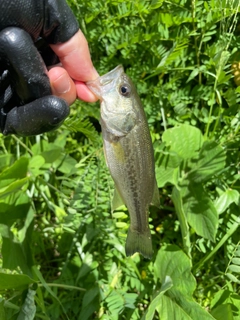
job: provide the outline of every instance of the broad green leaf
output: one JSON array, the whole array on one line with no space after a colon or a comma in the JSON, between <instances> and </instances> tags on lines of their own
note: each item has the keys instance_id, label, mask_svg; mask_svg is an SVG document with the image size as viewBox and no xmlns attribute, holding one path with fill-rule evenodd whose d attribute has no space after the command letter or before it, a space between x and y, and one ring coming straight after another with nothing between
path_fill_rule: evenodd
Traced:
<instances>
[{"instance_id":1,"label":"broad green leaf","mask_svg":"<svg viewBox=\"0 0 240 320\"><path fill-rule=\"evenodd\" d=\"M183 201L181 193L183 191L179 190L176 186L173 188L172 195L172 199L180 225L182 235L182 239L185 252L190 256L190 246L191 248L190 237L189 228L188 226L186 213L183 206Z\"/></svg>"},{"instance_id":2,"label":"broad green leaf","mask_svg":"<svg viewBox=\"0 0 240 320\"><path fill-rule=\"evenodd\" d=\"M223 318L221 318L221 312L218 312L221 310L221 306L225 305L230 306L231 312L228 307L222 309L222 314L227 314L225 313L229 311L230 319L237 320L238 320L240 315L240 296L237 294L229 290L223 289L225 290L220 290L215 293L211 302L210 308L211 308L213 316L217 319L223 320L228 319L227 317ZM233 318L231 318L231 313L232 313Z\"/></svg>"},{"instance_id":3,"label":"broad green leaf","mask_svg":"<svg viewBox=\"0 0 240 320\"><path fill-rule=\"evenodd\" d=\"M24 157L21 157L21 158L14 162L14 164L10 167L4 170L0 175L0 189L7 186L12 183L19 179L21 179L21 180L26 177L27 173L28 165L28 159Z\"/></svg>"},{"instance_id":4,"label":"broad green leaf","mask_svg":"<svg viewBox=\"0 0 240 320\"><path fill-rule=\"evenodd\" d=\"M154 275L163 283L167 275L171 278L173 286L171 290L174 288L174 290L178 290L182 292L182 294L191 295L195 289L196 285L196 281L191 272L191 261L185 253L178 247L174 245L170 245L161 248L158 253L154 265Z\"/></svg>"},{"instance_id":5,"label":"broad green leaf","mask_svg":"<svg viewBox=\"0 0 240 320\"><path fill-rule=\"evenodd\" d=\"M6 197L7 196L11 194L11 193L15 193L21 189L29 180L29 179L27 176L26 178L15 181L11 183L8 183L8 185L4 187L0 188L0 198Z\"/></svg>"},{"instance_id":6,"label":"broad green leaf","mask_svg":"<svg viewBox=\"0 0 240 320\"><path fill-rule=\"evenodd\" d=\"M12 159L13 157L13 155L11 154L4 154L0 155L0 172L4 170L4 169L9 167Z\"/></svg>"},{"instance_id":7,"label":"broad green leaf","mask_svg":"<svg viewBox=\"0 0 240 320\"><path fill-rule=\"evenodd\" d=\"M94 312L96 305L98 302L99 291L98 287L95 286L87 291L84 296L83 299L81 311L78 319L89 319L89 318Z\"/></svg>"},{"instance_id":8,"label":"broad green leaf","mask_svg":"<svg viewBox=\"0 0 240 320\"><path fill-rule=\"evenodd\" d=\"M159 315L159 319L164 320L174 319L183 320L193 320L193 318L183 309L182 309L180 305L171 298L167 296L163 296L156 309L157 310ZM194 314L197 315L197 313Z\"/></svg>"},{"instance_id":9,"label":"broad green leaf","mask_svg":"<svg viewBox=\"0 0 240 320\"><path fill-rule=\"evenodd\" d=\"M184 125L186 124L180 126L165 130L162 137L162 141L166 143L166 145L170 147L170 151L176 152L182 159L189 159L195 156L196 156L196 152L200 150L202 146L203 142L203 137L201 131L197 128L187 125Z\"/></svg>"},{"instance_id":10,"label":"broad green leaf","mask_svg":"<svg viewBox=\"0 0 240 320\"><path fill-rule=\"evenodd\" d=\"M31 267L33 263L32 258L31 245L31 241L30 241L32 233L32 229L29 227L26 231L24 240L22 243L16 242L15 242L12 234L7 238L3 237L2 240L2 264L3 268L9 269L13 270L19 268L21 269L23 273L30 275L31 275ZM8 253L11 252L11 254Z\"/></svg>"},{"instance_id":11,"label":"broad green leaf","mask_svg":"<svg viewBox=\"0 0 240 320\"><path fill-rule=\"evenodd\" d=\"M4 224L0 224L0 232L1 236L8 238L9 238L10 234L10 231L8 226Z\"/></svg>"},{"instance_id":12,"label":"broad green leaf","mask_svg":"<svg viewBox=\"0 0 240 320\"><path fill-rule=\"evenodd\" d=\"M30 201L27 195L25 194L20 196L22 197L18 197L16 201L15 201L11 204L1 202L0 205L0 224L4 224L10 226L18 219L24 219L28 213L30 205Z\"/></svg>"},{"instance_id":13,"label":"broad green leaf","mask_svg":"<svg viewBox=\"0 0 240 320\"><path fill-rule=\"evenodd\" d=\"M33 206L30 206L25 219L24 222L24 223L23 227L19 230L18 235L19 242L22 243L24 241L27 231L27 230L32 222L34 218L35 212L32 207Z\"/></svg>"},{"instance_id":14,"label":"broad green leaf","mask_svg":"<svg viewBox=\"0 0 240 320\"><path fill-rule=\"evenodd\" d=\"M218 320L234 320L232 311L231 306L230 304L222 304L224 305L219 305L215 308L213 309L211 313L214 318Z\"/></svg>"},{"instance_id":15,"label":"broad green leaf","mask_svg":"<svg viewBox=\"0 0 240 320\"><path fill-rule=\"evenodd\" d=\"M35 280L32 279L28 276L24 274L9 274L0 272L0 290L10 290L8 289L22 290L28 288L29 285L35 283Z\"/></svg>"},{"instance_id":16,"label":"broad green leaf","mask_svg":"<svg viewBox=\"0 0 240 320\"><path fill-rule=\"evenodd\" d=\"M68 156L64 156L62 159L58 159L55 164L56 168L61 172L65 174L68 174L73 173L78 170L75 167L75 166L77 163L77 161L73 158L71 156L67 155Z\"/></svg>"},{"instance_id":17,"label":"broad green leaf","mask_svg":"<svg viewBox=\"0 0 240 320\"><path fill-rule=\"evenodd\" d=\"M52 163L58 159L61 155L62 151L62 148L59 147L54 145L55 144L49 144L47 150L42 152L41 155L45 160L46 163Z\"/></svg>"},{"instance_id":18,"label":"broad green leaf","mask_svg":"<svg viewBox=\"0 0 240 320\"><path fill-rule=\"evenodd\" d=\"M219 305L223 304L227 302L232 293L230 290L222 290L224 289L217 291L214 295L210 305L211 309L213 309L217 307Z\"/></svg>"},{"instance_id":19,"label":"broad green leaf","mask_svg":"<svg viewBox=\"0 0 240 320\"><path fill-rule=\"evenodd\" d=\"M156 169L156 177L157 183L159 188L163 187L166 183L170 183L176 185L178 180L179 168L179 166L181 162L181 158L174 152L158 152L156 155L156 159L155 163Z\"/></svg>"},{"instance_id":20,"label":"broad green leaf","mask_svg":"<svg viewBox=\"0 0 240 320\"><path fill-rule=\"evenodd\" d=\"M174 292L173 288L173 293L171 294L169 290L169 295L167 294L163 296L161 302L157 308L158 313L161 320L177 319L178 320L215 320L215 318L213 317L204 309L196 302L191 298L183 295L179 292Z\"/></svg>"},{"instance_id":21,"label":"broad green leaf","mask_svg":"<svg viewBox=\"0 0 240 320\"><path fill-rule=\"evenodd\" d=\"M93 270L98 267L98 262L93 260L93 255L89 253L87 253L84 258L83 263L78 273L78 276L77 281L85 276L87 276L87 274Z\"/></svg>"},{"instance_id":22,"label":"broad green leaf","mask_svg":"<svg viewBox=\"0 0 240 320\"><path fill-rule=\"evenodd\" d=\"M224 149L218 145L215 141L205 141L203 145L197 158L191 161L190 166L192 168L188 175L188 179L196 183L203 182L209 180L214 174L219 174L224 167L226 158Z\"/></svg>"},{"instance_id":23,"label":"broad green leaf","mask_svg":"<svg viewBox=\"0 0 240 320\"><path fill-rule=\"evenodd\" d=\"M60 133L62 134L59 134L56 138L54 142L54 145L63 149L65 146L70 133L69 132L68 130L65 130Z\"/></svg>"},{"instance_id":24,"label":"broad green leaf","mask_svg":"<svg viewBox=\"0 0 240 320\"><path fill-rule=\"evenodd\" d=\"M218 215L214 205L212 201L205 191L202 185L198 184L191 183L186 186L181 188L181 195L183 203L183 208L186 214L188 222L195 231L199 235L203 237L212 241L216 241L215 240L218 224Z\"/></svg>"},{"instance_id":25,"label":"broad green leaf","mask_svg":"<svg viewBox=\"0 0 240 320\"><path fill-rule=\"evenodd\" d=\"M26 297L19 314L17 318L17 320L34 320L36 312L36 307L34 299L34 297L36 293L36 291L29 289L27 294Z\"/></svg>"},{"instance_id":26,"label":"broad green leaf","mask_svg":"<svg viewBox=\"0 0 240 320\"><path fill-rule=\"evenodd\" d=\"M45 160L43 156L39 155L35 155L37 156L34 156L30 159L29 164L29 169L31 173L35 176L37 176L43 173L43 172L44 171L39 169L45 164Z\"/></svg>"},{"instance_id":27,"label":"broad green leaf","mask_svg":"<svg viewBox=\"0 0 240 320\"><path fill-rule=\"evenodd\" d=\"M159 299L159 303L156 309L158 312L161 320L177 319L188 320L186 319L193 320L199 319L204 320L213 320L214 318L198 304L194 301L192 296L196 286L196 281L191 272L191 261L176 245L170 245L160 249L157 255L154 265L154 275L162 282L164 282L165 277L168 276L172 279L172 287L167 290Z\"/></svg>"},{"instance_id":28,"label":"broad green leaf","mask_svg":"<svg viewBox=\"0 0 240 320\"><path fill-rule=\"evenodd\" d=\"M3 320L7 320L4 307L4 300L0 300L0 319Z\"/></svg>"},{"instance_id":29,"label":"broad green leaf","mask_svg":"<svg viewBox=\"0 0 240 320\"><path fill-rule=\"evenodd\" d=\"M238 205L239 199L239 193L237 190L231 189L227 189L224 193L220 195L220 197L216 199L215 203L215 207L218 213L219 214L223 213L232 203L236 203L234 204Z\"/></svg>"},{"instance_id":30,"label":"broad green leaf","mask_svg":"<svg viewBox=\"0 0 240 320\"><path fill-rule=\"evenodd\" d=\"M164 293L170 289L173 286L171 278L168 276L167 275L163 282L158 294L156 296L151 302L146 313L145 314L142 318L142 320L152 320L154 316L156 309L159 305L162 302L160 301Z\"/></svg>"}]
</instances>

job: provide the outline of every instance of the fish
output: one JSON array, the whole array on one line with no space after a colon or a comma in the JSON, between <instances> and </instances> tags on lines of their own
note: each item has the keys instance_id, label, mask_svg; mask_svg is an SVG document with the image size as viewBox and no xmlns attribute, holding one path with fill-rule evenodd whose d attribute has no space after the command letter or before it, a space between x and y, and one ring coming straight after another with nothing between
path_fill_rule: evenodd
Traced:
<instances>
[{"instance_id":1,"label":"fish","mask_svg":"<svg viewBox=\"0 0 240 320\"><path fill-rule=\"evenodd\" d=\"M116 210L120 205L125 204L128 210L130 217L130 225L127 236L125 250L128 257L137 252L147 259L151 259L153 254L151 234L148 221L149 217L149 206L152 205L159 207L159 193L155 176L154 152L145 112L135 87L129 76L124 71L123 67L120 65L108 73L86 83L91 92L97 96L100 100L100 113L101 117L100 122L102 130L103 144L106 163L115 184L115 188L112 203L112 211Z\"/></svg>"}]
</instances>

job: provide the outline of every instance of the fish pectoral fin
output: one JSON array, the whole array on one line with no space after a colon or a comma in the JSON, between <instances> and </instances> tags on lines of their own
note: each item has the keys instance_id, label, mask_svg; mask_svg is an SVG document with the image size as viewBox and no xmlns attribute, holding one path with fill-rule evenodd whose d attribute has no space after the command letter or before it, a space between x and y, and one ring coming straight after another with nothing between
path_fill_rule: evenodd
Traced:
<instances>
[{"instance_id":1,"label":"fish pectoral fin","mask_svg":"<svg viewBox=\"0 0 240 320\"><path fill-rule=\"evenodd\" d=\"M124 203L116 187L115 185L114 192L111 206L112 212L114 211L121 206L125 204Z\"/></svg>"},{"instance_id":2,"label":"fish pectoral fin","mask_svg":"<svg viewBox=\"0 0 240 320\"><path fill-rule=\"evenodd\" d=\"M159 192L156 180L155 179L155 183L153 195L151 203L151 205L155 206L159 208L160 206Z\"/></svg>"}]
</instances>

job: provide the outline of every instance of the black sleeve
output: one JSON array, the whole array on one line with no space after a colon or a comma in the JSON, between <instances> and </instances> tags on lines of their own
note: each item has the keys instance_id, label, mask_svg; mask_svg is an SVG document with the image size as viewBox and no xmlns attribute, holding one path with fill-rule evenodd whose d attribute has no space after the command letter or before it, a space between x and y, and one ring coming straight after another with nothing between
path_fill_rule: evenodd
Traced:
<instances>
[{"instance_id":1,"label":"black sleeve","mask_svg":"<svg viewBox=\"0 0 240 320\"><path fill-rule=\"evenodd\" d=\"M0 31L8 27L18 27L24 30L30 34L34 42L40 37L44 38L47 42L52 44L64 42L70 39L79 29L78 23L73 13L67 4L65 0L0 0Z\"/></svg>"},{"instance_id":2,"label":"black sleeve","mask_svg":"<svg viewBox=\"0 0 240 320\"><path fill-rule=\"evenodd\" d=\"M78 23L76 19L71 10L64 0L47 0L45 6L45 11L44 15L45 15L43 28L43 32L42 36L46 39L48 43L54 44L58 43L65 42L73 36L77 32L79 28Z\"/></svg>"}]
</instances>

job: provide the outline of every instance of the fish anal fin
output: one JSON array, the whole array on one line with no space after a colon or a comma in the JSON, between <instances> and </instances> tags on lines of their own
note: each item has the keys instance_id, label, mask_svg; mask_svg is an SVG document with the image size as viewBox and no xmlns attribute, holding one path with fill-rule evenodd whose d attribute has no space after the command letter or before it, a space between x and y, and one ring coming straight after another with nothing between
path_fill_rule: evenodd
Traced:
<instances>
[{"instance_id":1,"label":"fish anal fin","mask_svg":"<svg viewBox=\"0 0 240 320\"><path fill-rule=\"evenodd\" d=\"M124 205L124 203L115 185L114 192L112 200L111 207L112 212L114 211L123 205Z\"/></svg>"},{"instance_id":2,"label":"fish anal fin","mask_svg":"<svg viewBox=\"0 0 240 320\"><path fill-rule=\"evenodd\" d=\"M147 229L143 232L139 232L135 230L131 230L131 226L128 231L125 250L126 250L126 255L129 256L133 255L134 253L138 252L143 255L144 258L151 259L153 254L152 243L150 229Z\"/></svg>"}]
</instances>

